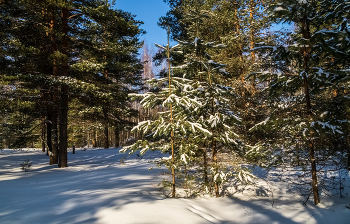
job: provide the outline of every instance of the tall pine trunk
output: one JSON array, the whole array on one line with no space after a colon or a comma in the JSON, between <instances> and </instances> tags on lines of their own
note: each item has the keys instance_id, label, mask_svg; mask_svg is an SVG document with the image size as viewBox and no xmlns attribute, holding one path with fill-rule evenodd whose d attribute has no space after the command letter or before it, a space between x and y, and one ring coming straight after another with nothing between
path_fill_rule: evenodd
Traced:
<instances>
[{"instance_id":1,"label":"tall pine trunk","mask_svg":"<svg viewBox=\"0 0 350 224\"><path fill-rule=\"evenodd\" d=\"M313 196L314 194L314 204L317 205L320 201L319 194L319 190L317 184L318 183L317 178L317 172L315 156L315 150L314 145L313 134L311 131L310 135L309 144L309 154L311 165L312 183L311 181ZM310 120L312 119L311 101L310 96L309 90L309 86L307 74L308 68L308 64L310 57L311 47L309 46L305 46L302 48L303 60L303 67L304 71L303 75L304 83L304 88L305 96L307 107L307 114ZM305 16L302 20L302 30L303 38L308 40L312 37L311 36L309 28L308 20Z\"/></svg>"},{"instance_id":2,"label":"tall pine trunk","mask_svg":"<svg viewBox=\"0 0 350 224\"><path fill-rule=\"evenodd\" d=\"M56 84L54 84L52 94L52 105L49 106L49 111L48 118L50 122L47 127L48 131L47 136L48 146L50 150L49 157L50 155L50 165L54 164L58 164L58 131L57 127L58 113L58 109L57 105L59 104L58 93L58 88ZM57 47L55 39L55 32L56 34L55 25L55 8L51 8L50 31L51 41L51 45L53 57L53 74L54 78L57 78L58 76L57 58L56 58L55 54L57 51Z\"/></svg>"},{"instance_id":3,"label":"tall pine trunk","mask_svg":"<svg viewBox=\"0 0 350 224\"><path fill-rule=\"evenodd\" d=\"M67 134L68 112L68 86L65 84L61 84L61 90L60 113L60 129L59 127L60 132L59 157L60 157L59 162L59 167L63 168L68 166L67 155L67 148L68 146L67 141L68 139ZM62 9L62 30L63 34L62 41L62 46L63 54L66 56L62 65L62 77L68 77L68 17L67 0L64 0L65 3Z\"/></svg>"}]
</instances>

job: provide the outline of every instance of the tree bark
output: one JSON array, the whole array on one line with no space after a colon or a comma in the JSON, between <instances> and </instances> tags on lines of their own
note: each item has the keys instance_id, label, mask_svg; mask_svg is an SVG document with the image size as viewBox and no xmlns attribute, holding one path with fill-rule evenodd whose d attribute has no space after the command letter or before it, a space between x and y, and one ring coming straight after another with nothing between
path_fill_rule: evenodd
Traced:
<instances>
[{"instance_id":1,"label":"tree bark","mask_svg":"<svg viewBox=\"0 0 350 224\"><path fill-rule=\"evenodd\" d=\"M48 146L50 150L49 157L50 155L50 160L49 164L51 165L54 164L58 164L58 132L57 127L58 113L58 109L57 105L59 104L58 93L58 88L56 84L54 84L52 94L52 105L49 106L49 111L48 118L51 122L52 123L48 123L47 130L48 128L47 138L48 136L47 142L48 140ZM53 6L51 9L50 30L51 44L51 48L53 56L53 75L56 79L58 75L57 60L55 54L57 51L57 47L55 39L55 9Z\"/></svg>"},{"instance_id":2,"label":"tree bark","mask_svg":"<svg viewBox=\"0 0 350 224\"><path fill-rule=\"evenodd\" d=\"M252 63L256 62L255 61L255 55L253 51L252 51L254 47L254 39L255 31L253 25L252 26L254 17L253 10L255 6L254 5L254 0L250 0L250 45L251 55ZM255 89L255 82L256 76L254 75L252 75L251 79L252 85Z\"/></svg>"},{"instance_id":3,"label":"tree bark","mask_svg":"<svg viewBox=\"0 0 350 224\"><path fill-rule=\"evenodd\" d=\"M316 205L320 202L319 195L318 184L317 179L317 175L316 162L315 157L314 144L313 140L311 140L309 141L310 157L311 164L312 182L312 187L314 198L314 204Z\"/></svg>"},{"instance_id":4,"label":"tree bark","mask_svg":"<svg viewBox=\"0 0 350 224\"><path fill-rule=\"evenodd\" d=\"M52 115L50 111L47 111L47 115L46 130L47 128L46 135L47 147L48 147L47 151L47 155L50 155L52 152L52 137L51 139L52 131L52 124L51 126L52 120Z\"/></svg>"},{"instance_id":5,"label":"tree bark","mask_svg":"<svg viewBox=\"0 0 350 224\"><path fill-rule=\"evenodd\" d=\"M214 165L215 174L213 178L214 185L215 189L215 196L217 197L221 196L219 194L219 184L214 178L215 176L218 172L217 155L218 151L217 150L215 136L215 131L216 130L212 129L212 158ZM211 107L211 113L213 117L215 113L214 101L214 97L212 97ZM212 85L212 78L211 73L208 72L209 78L209 83L211 87ZM212 96L213 96L212 90L210 94Z\"/></svg>"},{"instance_id":6,"label":"tree bark","mask_svg":"<svg viewBox=\"0 0 350 224\"><path fill-rule=\"evenodd\" d=\"M350 172L350 143L349 145L350 141L349 137L348 136L346 140L347 142L347 146L346 144L347 152L347 167Z\"/></svg>"},{"instance_id":7,"label":"tree bark","mask_svg":"<svg viewBox=\"0 0 350 224\"><path fill-rule=\"evenodd\" d=\"M59 164L59 168L63 168L68 166L67 155L67 146L68 146L67 142L68 138L67 134L68 112L68 86L65 84L61 84L61 92L60 115L60 133L59 156L60 157ZM64 77L68 77L68 17L67 0L65 0L65 3L62 9L62 30L63 34L62 41L62 46L63 54L66 56L62 65L62 74Z\"/></svg>"},{"instance_id":8,"label":"tree bark","mask_svg":"<svg viewBox=\"0 0 350 224\"><path fill-rule=\"evenodd\" d=\"M57 106L55 106L53 111L51 124L52 142L52 152L50 156L50 165L54 164L58 164L58 126L57 121L58 119ZM54 104L58 103L59 102L55 99L53 100ZM54 98L56 98L55 95Z\"/></svg>"},{"instance_id":9,"label":"tree bark","mask_svg":"<svg viewBox=\"0 0 350 224\"><path fill-rule=\"evenodd\" d=\"M236 31L238 37L240 33L240 27L238 15L238 2L239 1L235 0L235 11L236 27ZM240 45L239 47L239 51L240 61L242 61L242 46ZM241 67L240 69L242 69Z\"/></svg>"},{"instance_id":10,"label":"tree bark","mask_svg":"<svg viewBox=\"0 0 350 224\"><path fill-rule=\"evenodd\" d=\"M313 135L312 130L310 134L309 145L309 154L311 166L312 182L311 181L312 187L312 189L314 197L314 204L316 205L320 202L319 193L317 177L317 170L316 166L315 153ZM310 57L311 47L309 46L305 46L302 48L303 58L303 67L304 71L303 75L304 83L304 88L307 110L307 114L310 120L312 120L311 99L310 100L309 86L307 74L308 68L308 64ZM302 20L302 30L303 38L306 39L310 39L311 37L308 21L306 17L306 15Z\"/></svg>"},{"instance_id":11,"label":"tree bark","mask_svg":"<svg viewBox=\"0 0 350 224\"><path fill-rule=\"evenodd\" d=\"M45 116L42 120L41 129L42 146L42 152L45 152L46 150L45 138L46 134L45 120Z\"/></svg>"},{"instance_id":12,"label":"tree bark","mask_svg":"<svg viewBox=\"0 0 350 224\"><path fill-rule=\"evenodd\" d=\"M347 147L347 165L349 172L350 170L350 147Z\"/></svg>"},{"instance_id":13,"label":"tree bark","mask_svg":"<svg viewBox=\"0 0 350 224\"><path fill-rule=\"evenodd\" d=\"M213 148L212 154L214 166L215 172L215 174L218 174L218 165L217 152L216 143L215 139L213 139L212 144L213 144L212 148ZM214 180L213 179L214 183L215 191L215 196L218 197L220 196L219 191L219 185L218 181Z\"/></svg>"},{"instance_id":14,"label":"tree bark","mask_svg":"<svg viewBox=\"0 0 350 224\"><path fill-rule=\"evenodd\" d=\"M205 186L209 186L208 171L207 156L207 151L205 147L203 149L203 167L204 165L203 169L204 177Z\"/></svg>"},{"instance_id":15,"label":"tree bark","mask_svg":"<svg viewBox=\"0 0 350 224\"><path fill-rule=\"evenodd\" d=\"M108 131L109 125L108 113L108 109L105 107L103 108L104 122L104 148L107 149L109 148L109 135Z\"/></svg>"},{"instance_id":16,"label":"tree bark","mask_svg":"<svg viewBox=\"0 0 350 224\"><path fill-rule=\"evenodd\" d=\"M120 142L119 144L120 140L119 135L119 131L116 127L115 132L115 146L117 149L120 145L119 146Z\"/></svg>"},{"instance_id":17,"label":"tree bark","mask_svg":"<svg viewBox=\"0 0 350 224\"><path fill-rule=\"evenodd\" d=\"M96 129L97 128L93 127L92 138L92 144L95 149L97 146L97 136L96 138L97 132L96 134Z\"/></svg>"},{"instance_id":18,"label":"tree bark","mask_svg":"<svg viewBox=\"0 0 350 224\"><path fill-rule=\"evenodd\" d=\"M67 151L68 145L67 141L68 139L67 135L68 111L68 87L64 85L61 88L61 102L60 107L61 105L60 112L60 120L59 125L60 123L59 130L59 140L60 138L59 147L59 168L63 168L68 166L67 155Z\"/></svg>"}]
</instances>

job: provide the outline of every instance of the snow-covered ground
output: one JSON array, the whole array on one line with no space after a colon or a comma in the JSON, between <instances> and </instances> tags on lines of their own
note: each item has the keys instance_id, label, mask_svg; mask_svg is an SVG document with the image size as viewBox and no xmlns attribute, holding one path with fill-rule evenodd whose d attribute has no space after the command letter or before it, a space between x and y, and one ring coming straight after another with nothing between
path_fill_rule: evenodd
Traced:
<instances>
[{"instance_id":1,"label":"snow-covered ground","mask_svg":"<svg viewBox=\"0 0 350 224\"><path fill-rule=\"evenodd\" d=\"M148 160L162 155L150 152L140 160L136 159L136 155L128 156L124 165L119 161L127 155L122 154L116 149L83 151L78 149L74 155L69 152L69 168L59 169L56 165L48 166L48 157L38 150L26 150L22 151L8 150L0 150L0 224L25 224L94 223L109 223L113 224L126 223L172 223L176 224L189 223L235 223L239 224L250 223L268 224L273 223L290 224L299 223L350 224L350 209L344 207L350 203L350 195L342 199L337 196L333 198L324 199L317 207L310 202L304 207L299 198L283 189L283 185L275 181L270 186L275 190L273 208L271 193L263 189L247 189L240 193L240 189L232 196L223 198L179 199L166 198L156 187L159 180L160 169L147 170L151 165ZM18 165L27 159L33 162L30 172L23 172Z\"/></svg>"}]
</instances>

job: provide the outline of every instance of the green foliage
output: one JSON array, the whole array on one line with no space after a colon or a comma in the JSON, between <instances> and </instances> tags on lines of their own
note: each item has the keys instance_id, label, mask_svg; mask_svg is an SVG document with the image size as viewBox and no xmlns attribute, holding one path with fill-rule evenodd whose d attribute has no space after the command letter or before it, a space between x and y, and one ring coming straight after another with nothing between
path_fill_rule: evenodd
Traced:
<instances>
[{"instance_id":1,"label":"green foliage","mask_svg":"<svg viewBox=\"0 0 350 224\"><path fill-rule=\"evenodd\" d=\"M60 1L39 0L35 1L16 1L2 1L0 11L0 26L3 43L0 51L1 81L2 93L12 88L11 94L2 95L2 102L11 99L10 108L2 108L2 118L6 120L6 127L1 126L6 131L4 138L5 142L13 136L26 134L27 138L23 139L23 143L40 140L40 129L37 125L46 119L45 123L51 122L49 116L61 109L61 90L65 87L69 88L70 116L79 117L80 122L74 122L75 127L70 127L71 132L78 133L83 123L101 123L110 128L121 129L122 124L127 123L125 117L134 116L137 112L130 109L128 93L136 91L136 87L142 84L141 79L142 65L138 57L138 50L142 45L138 37L145 32L138 27L142 22L135 20L131 14L120 10L115 10L109 1L88 1L84 0ZM62 8L68 8L68 50L63 43L64 33L62 29ZM65 63L69 65L68 74L63 75ZM98 108L91 112L88 108ZM74 134L75 142L79 135ZM77 109L86 112L78 113ZM107 109L107 116L103 113ZM109 120L107 125L105 119Z\"/></svg>"}]
</instances>

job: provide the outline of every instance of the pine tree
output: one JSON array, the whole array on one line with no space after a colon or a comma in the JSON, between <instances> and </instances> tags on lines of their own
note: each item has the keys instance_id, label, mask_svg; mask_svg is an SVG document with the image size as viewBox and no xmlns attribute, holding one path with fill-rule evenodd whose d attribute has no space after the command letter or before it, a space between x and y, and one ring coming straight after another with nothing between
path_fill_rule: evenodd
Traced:
<instances>
[{"instance_id":1,"label":"pine tree","mask_svg":"<svg viewBox=\"0 0 350 224\"><path fill-rule=\"evenodd\" d=\"M308 199L311 194L316 205L320 202L320 192L324 189L329 189L327 181L321 173L328 172L317 167L317 163L323 167L332 166L331 162L328 158L335 158L330 146L324 148L323 144L333 138L339 139L344 133L342 129L344 116L335 116L331 106L337 96L334 92L342 91L341 83L347 79L347 72L342 67L347 65L343 63L340 67L334 66L329 66L336 57L336 48L332 48L329 44L333 44L339 46L338 41L333 42L333 35L340 37L346 33L342 32L335 32L339 27L338 19L346 14L338 13L338 18L334 20L330 17L325 16L325 11L330 5L335 6L327 1L276 1L269 6L269 12L272 19L276 22L294 23L297 27L296 33L292 35L289 44L257 47L255 49L260 52L260 57L269 57L271 61L269 71L260 71L259 79L263 82L267 83L270 96L270 106L271 110L267 119L256 126L270 131L271 144L265 143L265 146L275 148L286 166L286 160L290 161L289 166L300 167L306 171L300 177L301 182L294 182ZM310 182L310 188L303 187ZM305 153L309 158L302 158Z\"/></svg>"},{"instance_id":2,"label":"pine tree","mask_svg":"<svg viewBox=\"0 0 350 224\"><path fill-rule=\"evenodd\" d=\"M41 1L6 1L1 3L2 30L1 35L5 36L1 55L3 70L1 75L2 79L13 79L12 85L17 85L16 89L27 91L31 96L30 101L40 105L40 113L30 114L30 121L39 121L46 123L47 145L50 151L50 164L57 164L61 167L67 167L68 119L69 103L74 98L78 98L85 102L93 103L97 102L99 108L103 107L108 110L99 111L104 121L108 120L108 125L118 125L124 122L120 117L136 113L128 108L128 99L127 94L131 91L126 85L137 86L141 84L140 75L142 66L137 58L137 52L141 45L137 37L144 31L139 29L140 22L135 20L131 14L125 12L114 10L108 1L87 1L83 0L51 1ZM110 112L108 107L114 108ZM111 116L114 122L109 121ZM107 71L109 77L105 77ZM118 27L117 32L114 27Z\"/></svg>"},{"instance_id":3,"label":"pine tree","mask_svg":"<svg viewBox=\"0 0 350 224\"><path fill-rule=\"evenodd\" d=\"M133 18L130 13L112 10L112 5L105 1L99 8L99 14L95 13L92 18L97 22L90 22L88 31L79 36L86 42L91 44L89 48L82 49L80 60L74 66L75 71L79 74L82 80L99 88L102 94L97 95L93 92L86 92L87 96L80 99L88 108L83 110L80 115L90 119L100 121L104 127L104 147L109 148L109 131L110 127L114 127L116 132L119 132L121 126L125 124L132 124L123 117L136 116L136 111L130 108L129 103L128 93L136 91L137 86L141 86L141 73L142 65L137 57L138 49L142 46L137 37L144 32L137 27L141 23ZM118 27L118 32L115 31L115 27ZM133 86L132 89L127 86Z\"/></svg>"}]
</instances>

